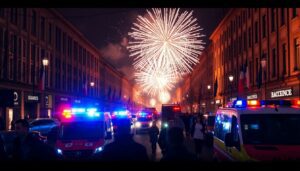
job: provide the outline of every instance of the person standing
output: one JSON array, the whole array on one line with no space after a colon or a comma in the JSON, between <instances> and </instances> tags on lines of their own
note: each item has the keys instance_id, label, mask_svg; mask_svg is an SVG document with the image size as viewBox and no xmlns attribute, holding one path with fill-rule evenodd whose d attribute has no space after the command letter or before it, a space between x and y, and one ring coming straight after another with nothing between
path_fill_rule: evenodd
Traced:
<instances>
[{"instance_id":1,"label":"person standing","mask_svg":"<svg viewBox=\"0 0 300 171\"><path fill-rule=\"evenodd\" d=\"M152 125L149 130L150 144L151 142L152 151L152 155L155 155L156 153L156 145L158 140L159 130L159 129L156 124L156 121L153 121Z\"/></svg>"},{"instance_id":2,"label":"person standing","mask_svg":"<svg viewBox=\"0 0 300 171\"><path fill-rule=\"evenodd\" d=\"M200 159L201 151L202 153L202 148L204 141L204 135L205 129L202 117L197 117L196 122L195 122L193 127L191 128L193 129L192 133L195 145L196 155L197 153L197 158Z\"/></svg>"}]
</instances>

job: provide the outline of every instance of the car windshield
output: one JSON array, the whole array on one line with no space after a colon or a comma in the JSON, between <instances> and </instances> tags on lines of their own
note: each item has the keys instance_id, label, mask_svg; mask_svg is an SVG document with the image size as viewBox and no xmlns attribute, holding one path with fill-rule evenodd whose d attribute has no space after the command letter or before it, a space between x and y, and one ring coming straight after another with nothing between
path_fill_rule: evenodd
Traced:
<instances>
[{"instance_id":1,"label":"car windshield","mask_svg":"<svg viewBox=\"0 0 300 171\"><path fill-rule=\"evenodd\" d=\"M256 144L279 145L300 145L300 115L282 114L253 114L249 115L241 115L241 127L243 140L244 144Z\"/></svg>"},{"instance_id":2,"label":"car windshield","mask_svg":"<svg viewBox=\"0 0 300 171\"><path fill-rule=\"evenodd\" d=\"M145 122L152 121L152 118L144 117L140 117L136 120L138 121Z\"/></svg>"},{"instance_id":3,"label":"car windshield","mask_svg":"<svg viewBox=\"0 0 300 171\"><path fill-rule=\"evenodd\" d=\"M79 122L75 123L67 123L62 125L61 128L60 134L60 138L64 140L85 139L98 139L103 137L104 136L103 131L103 123L101 122Z\"/></svg>"}]
</instances>

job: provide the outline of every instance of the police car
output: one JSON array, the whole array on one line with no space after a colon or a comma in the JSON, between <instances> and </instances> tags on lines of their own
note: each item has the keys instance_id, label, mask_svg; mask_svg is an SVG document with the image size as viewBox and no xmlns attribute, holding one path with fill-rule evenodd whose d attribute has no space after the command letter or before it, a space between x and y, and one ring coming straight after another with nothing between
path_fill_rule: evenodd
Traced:
<instances>
[{"instance_id":1,"label":"police car","mask_svg":"<svg viewBox=\"0 0 300 171\"><path fill-rule=\"evenodd\" d=\"M214 138L214 153L216 158L220 160L249 161L262 161L285 160L300 160L300 100L293 101L277 100L268 100L264 101L252 100L237 100L229 107L218 109L216 114L214 132L213 130Z\"/></svg>"}]
</instances>

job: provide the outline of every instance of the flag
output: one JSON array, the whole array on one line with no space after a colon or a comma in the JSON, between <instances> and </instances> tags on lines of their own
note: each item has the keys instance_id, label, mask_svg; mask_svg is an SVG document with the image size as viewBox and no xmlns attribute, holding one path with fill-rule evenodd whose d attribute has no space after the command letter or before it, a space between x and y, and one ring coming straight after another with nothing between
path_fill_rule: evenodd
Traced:
<instances>
[{"instance_id":1,"label":"flag","mask_svg":"<svg viewBox=\"0 0 300 171\"><path fill-rule=\"evenodd\" d=\"M245 68L244 73L245 71L245 80L246 86L249 90L250 88L250 74L249 70L248 61L246 60Z\"/></svg>"},{"instance_id":2,"label":"flag","mask_svg":"<svg viewBox=\"0 0 300 171\"><path fill-rule=\"evenodd\" d=\"M258 88L261 88L262 82L262 67L260 63L259 70L257 77L257 80L256 80Z\"/></svg>"},{"instance_id":3,"label":"flag","mask_svg":"<svg viewBox=\"0 0 300 171\"><path fill-rule=\"evenodd\" d=\"M218 81L216 77L214 85L214 97L218 96L217 95L218 85Z\"/></svg>"},{"instance_id":4,"label":"flag","mask_svg":"<svg viewBox=\"0 0 300 171\"><path fill-rule=\"evenodd\" d=\"M43 91L45 87L44 83L45 85L45 68L42 66L40 70L39 80L38 89L41 91Z\"/></svg>"},{"instance_id":5,"label":"flag","mask_svg":"<svg viewBox=\"0 0 300 171\"><path fill-rule=\"evenodd\" d=\"M243 65L240 71L239 79L238 86L238 95L241 96L243 95L244 91L244 81L245 83L244 76L244 72Z\"/></svg>"}]
</instances>

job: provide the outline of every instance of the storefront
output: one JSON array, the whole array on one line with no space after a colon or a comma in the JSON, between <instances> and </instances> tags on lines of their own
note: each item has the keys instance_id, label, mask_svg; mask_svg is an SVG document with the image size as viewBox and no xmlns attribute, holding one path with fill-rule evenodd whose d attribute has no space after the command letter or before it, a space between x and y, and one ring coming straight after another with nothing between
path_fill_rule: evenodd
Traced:
<instances>
[{"instance_id":1,"label":"storefront","mask_svg":"<svg viewBox=\"0 0 300 171\"><path fill-rule=\"evenodd\" d=\"M9 130L11 125L12 124L10 124L13 118L14 98L14 92L13 90L1 89L0 92L0 130Z\"/></svg>"},{"instance_id":2,"label":"storefront","mask_svg":"<svg viewBox=\"0 0 300 171\"><path fill-rule=\"evenodd\" d=\"M52 117L53 105L53 96L48 94L45 94L43 98L43 101L41 111L41 116L39 117L44 118L50 118Z\"/></svg>"},{"instance_id":3,"label":"storefront","mask_svg":"<svg viewBox=\"0 0 300 171\"><path fill-rule=\"evenodd\" d=\"M292 87L288 87L275 89L268 91L267 98L270 99L281 99L290 100L299 99L299 87L295 86L290 86Z\"/></svg>"},{"instance_id":4,"label":"storefront","mask_svg":"<svg viewBox=\"0 0 300 171\"><path fill-rule=\"evenodd\" d=\"M247 95L247 100L257 100L258 98L258 94L256 93L251 94Z\"/></svg>"},{"instance_id":5,"label":"storefront","mask_svg":"<svg viewBox=\"0 0 300 171\"><path fill-rule=\"evenodd\" d=\"M40 94L38 93L34 93L34 94L31 92L24 92L24 114L27 119L32 119L39 118L40 116Z\"/></svg>"}]
</instances>

